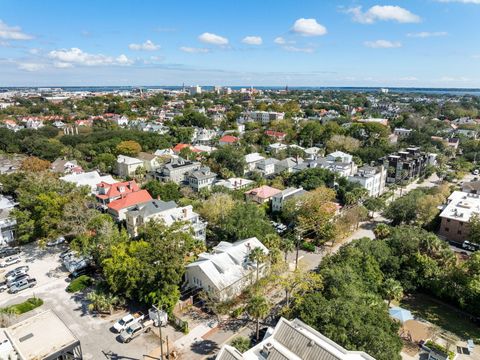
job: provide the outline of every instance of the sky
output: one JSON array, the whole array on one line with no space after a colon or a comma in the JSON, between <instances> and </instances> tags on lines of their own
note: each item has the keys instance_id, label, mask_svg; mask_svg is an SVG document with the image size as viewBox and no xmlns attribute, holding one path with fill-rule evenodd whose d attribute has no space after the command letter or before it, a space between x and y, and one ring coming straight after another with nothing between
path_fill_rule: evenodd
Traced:
<instances>
[{"instance_id":1,"label":"sky","mask_svg":"<svg viewBox=\"0 0 480 360\"><path fill-rule=\"evenodd\" d=\"M41 0L1 0L0 5L0 86L105 86L122 85L139 86L196 85L261 86L362 86L480 88L480 0L393 0L389 2L361 0L186 0L179 1L121 0Z\"/></svg>"}]
</instances>

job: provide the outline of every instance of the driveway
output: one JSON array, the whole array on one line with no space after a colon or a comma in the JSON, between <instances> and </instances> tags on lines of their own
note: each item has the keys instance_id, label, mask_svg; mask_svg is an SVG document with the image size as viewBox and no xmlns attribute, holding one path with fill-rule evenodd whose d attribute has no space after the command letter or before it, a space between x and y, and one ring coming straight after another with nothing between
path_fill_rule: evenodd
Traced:
<instances>
[{"instance_id":1,"label":"driveway","mask_svg":"<svg viewBox=\"0 0 480 360\"><path fill-rule=\"evenodd\" d=\"M87 312L87 304L82 294L70 294L65 291L68 284L66 280L68 274L62 266L58 257L61 249L40 249L32 244L23 247L24 251L21 255L23 260L21 264L10 266L6 271L19 265L27 264L30 268L29 274L37 279L37 284L34 288L25 290L17 294L9 294L5 292L0 294L0 307L22 302L34 295L42 299L45 303L41 307L19 317L18 321L31 316L47 309L52 309L79 339L81 343L84 359L88 360L107 359L116 359L141 360L145 354L149 354L152 350L158 346L159 340L153 333L143 334L127 344L120 343L117 339L118 335L112 332L111 328L114 322L124 314L122 312L108 318L94 317Z\"/></svg>"}]
</instances>

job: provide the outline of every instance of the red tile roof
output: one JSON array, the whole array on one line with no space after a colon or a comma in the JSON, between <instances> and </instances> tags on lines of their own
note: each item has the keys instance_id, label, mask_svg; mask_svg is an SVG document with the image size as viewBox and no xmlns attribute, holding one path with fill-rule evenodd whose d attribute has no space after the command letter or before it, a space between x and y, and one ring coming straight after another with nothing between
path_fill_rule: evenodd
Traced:
<instances>
[{"instance_id":1,"label":"red tile roof","mask_svg":"<svg viewBox=\"0 0 480 360\"><path fill-rule=\"evenodd\" d=\"M137 183L134 181L119 182L111 184L102 181L101 183L97 184L97 192L99 188L103 188L107 189L105 194L96 194L97 198L103 199L107 199L116 197L121 195L139 191L140 189Z\"/></svg>"},{"instance_id":2,"label":"red tile roof","mask_svg":"<svg viewBox=\"0 0 480 360\"><path fill-rule=\"evenodd\" d=\"M123 209L146 202L152 200L152 198L147 190L141 190L136 192L130 193L119 199L115 200L108 204L108 208L117 211L117 212Z\"/></svg>"},{"instance_id":3,"label":"red tile roof","mask_svg":"<svg viewBox=\"0 0 480 360\"><path fill-rule=\"evenodd\" d=\"M266 130L265 133L266 135L275 137L280 138L282 138L286 136L286 133L272 130Z\"/></svg>"},{"instance_id":4,"label":"red tile roof","mask_svg":"<svg viewBox=\"0 0 480 360\"><path fill-rule=\"evenodd\" d=\"M238 141L239 139L237 137L229 135L226 135L219 139L219 142L226 143L234 143Z\"/></svg>"},{"instance_id":5,"label":"red tile roof","mask_svg":"<svg viewBox=\"0 0 480 360\"><path fill-rule=\"evenodd\" d=\"M196 148L189 144L186 144L180 143L171 149L176 153L180 153L184 148L190 148L191 151L196 152L200 152L200 150L196 149Z\"/></svg>"}]
</instances>

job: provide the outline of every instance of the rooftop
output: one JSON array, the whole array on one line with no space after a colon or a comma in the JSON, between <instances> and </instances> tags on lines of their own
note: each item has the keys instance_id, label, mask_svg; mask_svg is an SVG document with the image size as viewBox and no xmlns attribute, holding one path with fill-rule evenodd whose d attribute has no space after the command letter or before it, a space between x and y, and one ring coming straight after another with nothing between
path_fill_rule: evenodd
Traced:
<instances>
[{"instance_id":1,"label":"rooftop","mask_svg":"<svg viewBox=\"0 0 480 360\"><path fill-rule=\"evenodd\" d=\"M441 213L440 217L459 221L464 222L468 222L473 215L480 215L480 194L473 194L460 191L455 191L449 196L447 205Z\"/></svg>"},{"instance_id":2,"label":"rooftop","mask_svg":"<svg viewBox=\"0 0 480 360\"><path fill-rule=\"evenodd\" d=\"M117 211L139 204L147 202L153 199L152 198L147 190L141 190L136 192L126 194L125 196L119 199L115 200L108 204L108 208Z\"/></svg>"},{"instance_id":3,"label":"rooftop","mask_svg":"<svg viewBox=\"0 0 480 360\"><path fill-rule=\"evenodd\" d=\"M267 199L281 192L281 190L265 185L263 185L263 186L249 190L249 191L245 192L246 195L252 195L256 196L260 198Z\"/></svg>"},{"instance_id":4,"label":"rooftop","mask_svg":"<svg viewBox=\"0 0 480 360\"><path fill-rule=\"evenodd\" d=\"M78 345L79 341L71 331L53 311L48 310L11 326L4 331L6 335L12 344L21 359L46 359L53 355L57 354L64 349Z\"/></svg>"}]
</instances>

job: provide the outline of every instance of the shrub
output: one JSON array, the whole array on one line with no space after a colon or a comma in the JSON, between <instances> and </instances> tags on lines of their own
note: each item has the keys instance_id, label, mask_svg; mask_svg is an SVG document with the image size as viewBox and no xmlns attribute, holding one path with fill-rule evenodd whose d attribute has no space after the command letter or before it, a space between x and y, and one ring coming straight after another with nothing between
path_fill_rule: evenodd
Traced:
<instances>
[{"instance_id":1,"label":"shrub","mask_svg":"<svg viewBox=\"0 0 480 360\"><path fill-rule=\"evenodd\" d=\"M93 279L90 277L86 275L82 275L77 278L71 281L66 290L67 292L72 293L78 292L83 290L89 286L93 283Z\"/></svg>"},{"instance_id":2,"label":"shrub","mask_svg":"<svg viewBox=\"0 0 480 360\"><path fill-rule=\"evenodd\" d=\"M315 252L315 246L314 244L310 242L304 241L303 243L302 241L301 247L303 250L311 252Z\"/></svg>"},{"instance_id":3,"label":"shrub","mask_svg":"<svg viewBox=\"0 0 480 360\"><path fill-rule=\"evenodd\" d=\"M18 315L23 314L36 308L40 306L44 303L42 299L34 297L28 299L24 302L6 307L0 309L0 313L5 313Z\"/></svg>"},{"instance_id":4,"label":"shrub","mask_svg":"<svg viewBox=\"0 0 480 360\"><path fill-rule=\"evenodd\" d=\"M235 309L231 312L231 317L236 319L237 318L242 315L245 311L245 308L243 307L239 307Z\"/></svg>"},{"instance_id":5,"label":"shrub","mask_svg":"<svg viewBox=\"0 0 480 360\"><path fill-rule=\"evenodd\" d=\"M240 336L235 338L231 341L231 346L235 347L236 349L242 353L247 351L251 346L251 340L245 337Z\"/></svg>"}]
</instances>

